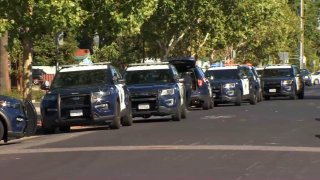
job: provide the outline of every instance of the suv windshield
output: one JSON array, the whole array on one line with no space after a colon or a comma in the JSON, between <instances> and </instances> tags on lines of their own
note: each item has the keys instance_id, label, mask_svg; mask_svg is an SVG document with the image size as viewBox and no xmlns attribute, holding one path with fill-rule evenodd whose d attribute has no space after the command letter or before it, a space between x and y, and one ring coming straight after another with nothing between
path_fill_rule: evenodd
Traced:
<instances>
[{"instance_id":1,"label":"suv windshield","mask_svg":"<svg viewBox=\"0 0 320 180\"><path fill-rule=\"evenodd\" d=\"M150 70L132 71L127 71L125 75L126 81L126 82L128 85L133 84L145 84L164 83L173 83L174 81L173 75L170 70L171 69L160 69L156 70Z\"/></svg>"},{"instance_id":2,"label":"suv windshield","mask_svg":"<svg viewBox=\"0 0 320 180\"><path fill-rule=\"evenodd\" d=\"M263 73L263 76L266 77L282 77L286 76L288 77L293 76L292 71L292 69L288 68L282 68L278 69L265 69Z\"/></svg>"},{"instance_id":3,"label":"suv windshield","mask_svg":"<svg viewBox=\"0 0 320 180\"><path fill-rule=\"evenodd\" d=\"M111 81L111 77L107 74L105 69L99 69L97 70L76 71L68 72L62 72L57 74L52 83L51 89L52 88L62 88L77 87L81 86L100 85L112 82Z\"/></svg>"},{"instance_id":4,"label":"suv windshield","mask_svg":"<svg viewBox=\"0 0 320 180\"><path fill-rule=\"evenodd\" d=\"M237 69L226 69L222 70L210 70L206 71L206 77L210 77L213 76L215 80L216 79L237 79L239 78L238 71Z\"/></svg>"}]
</instances>

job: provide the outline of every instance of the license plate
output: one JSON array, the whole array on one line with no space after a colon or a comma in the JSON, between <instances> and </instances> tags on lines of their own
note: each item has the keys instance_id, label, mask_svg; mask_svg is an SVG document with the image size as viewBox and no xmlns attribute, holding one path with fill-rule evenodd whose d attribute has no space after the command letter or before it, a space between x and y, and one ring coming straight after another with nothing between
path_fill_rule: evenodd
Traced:
<instances>
[{"instance_id":1,"label":"license plate","mask_svg":"<svg viewBox=\"0 0 320 180\"><path fill-rule=\"evenodd\" d=\"M70 116L73 117L83 116L83 111L81 110L70 110Z\"/></svg>"},{"instance_id":2,"label":"license plate","mask_svg":"<svg viewBox=\"0 0 320 180\"><path fill-rule=\"evenodd\" d=\"M274 93L276 92L276 89L269 89L269 92Z\"/></svg>"},{"instance_id":3,"label":"license plate","mask_svg":"<svg viewBox=\"0 0 320 180\"><path fill-rule=\"evenodd\" d=\"M150 105L148 104L139 104L138 107L138 109L143 110L150 109Z\"/></svg>"}]
</instances>

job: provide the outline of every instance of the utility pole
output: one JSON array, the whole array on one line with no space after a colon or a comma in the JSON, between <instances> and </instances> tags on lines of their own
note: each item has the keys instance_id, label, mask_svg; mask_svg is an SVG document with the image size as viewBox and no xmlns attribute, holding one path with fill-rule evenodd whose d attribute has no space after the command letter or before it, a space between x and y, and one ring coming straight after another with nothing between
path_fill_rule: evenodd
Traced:
<instances>
[{"instance_id":1,"label":"utility pole","mask_svg":"<svg viewBox=\"0 0 320 180\"><path fill-rule=\"evenodd\" d=\"M304 0L300 0L300 39L299 56L300 68L303 68L304 52L304 20L303 22L304 16Z\"/></svg>"}]
</instances>

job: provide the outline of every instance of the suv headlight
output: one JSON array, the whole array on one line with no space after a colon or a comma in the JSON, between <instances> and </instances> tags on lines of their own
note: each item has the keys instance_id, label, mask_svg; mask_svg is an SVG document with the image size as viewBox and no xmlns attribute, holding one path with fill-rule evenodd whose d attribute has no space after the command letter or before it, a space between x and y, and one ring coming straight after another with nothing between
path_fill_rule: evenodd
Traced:
<instances>
[{"instance_id":1,"label":"suv headlight","mask_svg":"<svg viewBox=\"0 0 320 180\"><path fill-rule=\"evenodd\" d=\"M104 92L105 91L101 91L97 92L93 92L92 95L92 101L95 102L100 102L102 99L102 97L111 95L112 93L112 91L108 91Z\"/></svg>"},{"instance_id":2,"label":"suv headlight","mask_svg":"<svg viewBox=\"0 0 320 180\"><path fill-rule=\"evenodd\" d=\"M230 88L235 88L236 84L237 83L227 83L223 85L223 88L232 89Z\"/></svg>"},{"instance_id":3,"label":"suv headlight","mask_svg":"<svg viewBox=\"0 0 320 180\"><path fill-rule=\"evenodd\" d=\"M292 85L293 80L284 80L280 83L282 83L282 85Z\"/></svg>"},{"instance_id":4,"label":"suv headlight","mask_svg":"<svg viewBox=\"0 0 320 180\"><path fill-rule=\"evenodd\" d=\"M0 101L0 107L4 107L13 108L19 109L20 108L20 104L19 103L15 103L8 101Z\"/></svg>"},{"instance_id":5,"label":"suv headlight","mask_svg":"<svg viewBox=\"0 0 320 180\"><path fill-rule=\"evenodd\" d=\"M57 95L53 94L48 94L44 96L43 101L56 101L57 99Z\"/></svg>"},{"instance_id":6,"label":"suv headlight","mask_svg":"<svg viewBox=\"0 0 320 180\"><path fill-rule=\"evenodd\" d=\"M170 95L174 95L174 91L175 93L174 89L165 89L161 91L161 96Z\"/></svg>"}]
</instances>

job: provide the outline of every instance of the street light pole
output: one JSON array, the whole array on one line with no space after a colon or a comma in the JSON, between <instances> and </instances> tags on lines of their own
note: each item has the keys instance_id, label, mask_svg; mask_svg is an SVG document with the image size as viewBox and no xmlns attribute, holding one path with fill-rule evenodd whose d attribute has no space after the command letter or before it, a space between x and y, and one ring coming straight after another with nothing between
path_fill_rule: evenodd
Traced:
<instances>
[{"instance_id":1,"label":"street light pole","mask_svg":"<svg viewBox=\"0 0 320 180\"><path fill-rule=\"evenodd\" d=\"M299 58L300 68L303 68L304 50L304 24L303 20L304 16L304 0L300 0L300 41L299 54Z\"/></svg>"}]
</instances>

